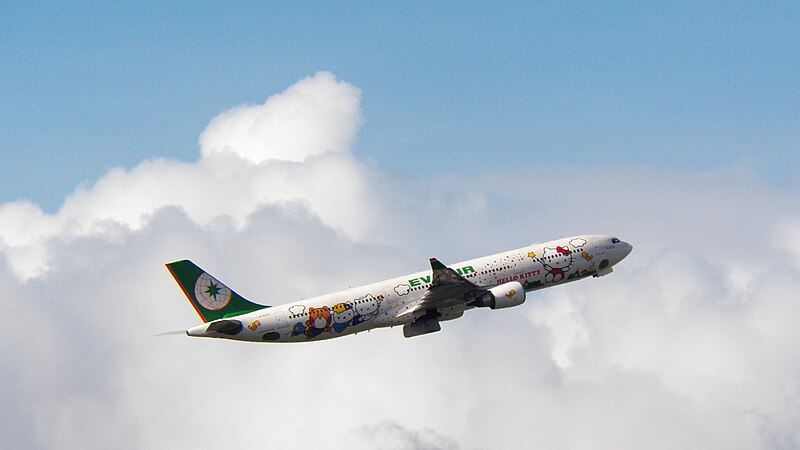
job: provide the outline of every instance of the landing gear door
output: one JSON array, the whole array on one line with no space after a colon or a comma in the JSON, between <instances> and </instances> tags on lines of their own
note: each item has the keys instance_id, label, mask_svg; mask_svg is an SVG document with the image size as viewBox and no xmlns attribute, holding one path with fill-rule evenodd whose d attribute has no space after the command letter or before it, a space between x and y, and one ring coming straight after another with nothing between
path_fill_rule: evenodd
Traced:
<instances>
[{"instance_id":1,"label":"landing gear door","mask_svg":"<svg viewBox=\"0 0 800 450\"><path fill-rule=\"evenodd\" d=\"M608 274L613 270L610 266L610 262L608 258L608 249L609 243L604 241L598 241L595 247L595 252L593 262L597 263L597 268L594 277L599 277Z\"/></svg>"}]
</instances>

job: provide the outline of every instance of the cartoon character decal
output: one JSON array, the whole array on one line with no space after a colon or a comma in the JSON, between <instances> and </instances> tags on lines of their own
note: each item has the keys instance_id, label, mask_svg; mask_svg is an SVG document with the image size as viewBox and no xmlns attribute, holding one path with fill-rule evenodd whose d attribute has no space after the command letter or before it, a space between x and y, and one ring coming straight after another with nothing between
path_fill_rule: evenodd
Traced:
<instances>
[{"instance_id":1,"label":"cartoon character decal","mask_svg":"<svg viewBox=\"0 0 800 450\"><path fill-rule=\"evenodd\" d=\"M261 324L261 322L259 320L255 320L250 324L246 327L252 331L255 331Z\"/></svg>"},{"instance_id":2,"label":"cartoon character decal","mask_svg":"<svg viewBox=\"0 0 800 450\"><path fill-rule=\"evenodd\" d=\"M583 248L587 243L586 239L578 238L570 240L569 244L576 249L572 251L576 253L580 252L581 257L588 262L592 260L593 256L584 249Z\"/></svg>"},{"instance_id":3,"label":"cartoon character decal","mask_svg":"<svg viewBox=\"0 0 800 450\"><path fill-rule=\"evenodd\" d=\"M289 312L291 316L290 318L294 318L299 317L305 314L307 308L303 305L295 305L289 308Z\"/></svg>"},{"instance_id":4,"label":"cartoon character decal","mask_svg":"<svg viewBox=\"0 0 800 450\"><path fill-rule=\"evenodd\" d=\"M544 284L539 279L531 281L527 279L525 279L523 283L523 286L525 290L530 290L538 288L539 288Z\"/></svg>"},{"instance_id":5,"label":"cartoon character decal","mask_svg":"<svg viewBox=\"0 0 800 450\"><path fill-rule=\"evenodd\" d=\"M576 248L579 248L584 246L587 242L585 239L580 238L576 238L571 240L570 240L569 244Z\"/></svg>"},{"instance_id":6,"label":"cartoon character decal","mask_svg":"<svg viewBox=\"0 0 800 450\"><path fill-rule=\"evenodd\" d=\"M378 314L378 310L381 302L383 300L383 296L374 297L369 293L365 297L354 300L355 316L352 322L354 326L375 318Z\"/></svg>"},{"instance_id":7,"label":"cartoon character decal","mask_svg":"<svg viewBox=\"0 0 800 450\"><path fill-rule=\"evenodd\" d=\"M300 322L299 322L294 325L294 326L291 333L291 336L295 337L293 336L305 335L306 333L307 328L304 323Z\"/></svg>"},{"instance_id":8,"label":"cartoon character decal","mask_svg":"<svg viewBox=\"0 0 800 450\"><path fill-rule=\"evenodd\" d=\"M407 295L410 291L411 290L409 285L407 284L398 284L394 289L397 294L402 296L403 295Z\"/></svg>"},{"instance_id":9,"label":"cartoon character decal","mask_svg":"<svg viewBox=\"0 0 800 450\"><path fill-rule=\"evenodd\" d=\"M305 333L308 338L312 338L329 331L332 320L329 307L327 306L323 306L319 308L309 307L308 312L309 317L306 323L307 329Z\"/></svg>"},{"instance_id":10,"label":"cartoon character decal","mask_svg":"<svg viewBox=\"0 0 800 450\"><path fill-rule=\"evenodd\" d=\"M542 263L546 271L545 280L548 284L564 280L573 262L573 257L572 252L566 247L558 246L554 248L545 247L542 256Z\"/></svg>"},{"instance_id":11,"label":"cartoon character decal","mask_svg":"<svg viewBox=\"0 0 800 450\"><path fill-rule=\"evenodd\" d=\"M280 333L276 332L272 331L274 332L268 332L263 335L262 338L265 341L278 341L280 338Z\"/></svg>"},{"instance_id":12,"label":"cartoon character decal","mask_svg":"<svg viewBox=\"0 0 800 450\"><path fill-rule=\"evenodd\" d=\"M343 331L349 326L353 324L353 320L355 316L355 312L353 306L350 302L342 302L333 306L333 321L332 330L339 333Z\"/></svg>"},{"instance_id":13,"label":"cartoon character decal","mask_svg":"<svg viewBox=\"0 0 800 450\"><path fill-rule=\"evenodd\" d=\"M368 293L366 296L349 301L337 303L332 307L325 305L317 308L298 305L292 306L289 310L292 319L307 314L307 320L295 323L290 334L294 337L302 335L309 339L319 336L324 333L343 333L348 327L357 325L377 317L380 305L384 298L382 295L375 297Z\"/></svg>"}]
</instances>

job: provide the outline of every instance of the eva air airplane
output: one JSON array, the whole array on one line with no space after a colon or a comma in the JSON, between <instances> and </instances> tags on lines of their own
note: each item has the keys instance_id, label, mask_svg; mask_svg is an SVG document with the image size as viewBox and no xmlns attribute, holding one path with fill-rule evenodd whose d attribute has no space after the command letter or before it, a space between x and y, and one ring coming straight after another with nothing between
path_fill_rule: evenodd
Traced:
<instances>
[{"instance_id":1,"label":"eva air airplane","mask_svg":"<svg viewBox=\"0 0 800 450\"><path fill-rule=\"evenodd\" d=\"M632 246L612 236L587 235L556 240L455 264L449 267L434 258L430 259L430 270L279 306L267 306L250 302L188 260L174 262L166 265L204 323L185 331L190 336L262 342L301 342L328 339L383 327L403 326L404 337L412 337L440 331L440 322L461 317L465 311L477 308L499 309L522 305L527 292L589 277L597 277L612 273L612 267L632 252Z\"/></svg>"}]
</instances>

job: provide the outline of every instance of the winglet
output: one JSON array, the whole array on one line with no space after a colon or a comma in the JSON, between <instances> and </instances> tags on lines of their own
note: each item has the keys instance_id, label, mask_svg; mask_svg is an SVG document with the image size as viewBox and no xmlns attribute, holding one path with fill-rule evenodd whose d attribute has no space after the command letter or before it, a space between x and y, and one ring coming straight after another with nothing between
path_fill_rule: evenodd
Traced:
<instances>
[{"instance_id":1,"label":"winglet","mask_svg":"<svg viewBox=\"0 0 800 450\"><path fill-rule=\"evenodd\" d=\"M433 270L437 270L446 269L446 266L442 263L436 258L430 258L430 262L432 269Z\"/></svg>"},{"instance_id":2,"label":"winglet","mask_svg":"<svg viewBox=\"0 0 800 450\"><path fill-rule=\"evenodd\" d=\"M430 258L430 263L432 270L431 283L427 291L415 307L405 312L400 316L415 313L421 310L435 309L460 303L466 303L466 295L480 289L482 289L461 275L455 270L445 265L436 258Z\"/></svg>"}]
</instances>

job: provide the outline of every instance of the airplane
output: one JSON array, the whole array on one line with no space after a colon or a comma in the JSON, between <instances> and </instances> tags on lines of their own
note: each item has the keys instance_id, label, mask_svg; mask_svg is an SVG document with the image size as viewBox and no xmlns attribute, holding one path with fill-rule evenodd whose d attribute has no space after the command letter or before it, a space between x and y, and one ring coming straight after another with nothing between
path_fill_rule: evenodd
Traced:
<instances>
[{"instance_id":1,"label":"airplane","mask_svg":"<svg viewBox=\"0 0 800 450\"><path fill-rule=\"evenodd\" d=\"M599 277L612 273L613 267L630 254L632 245L609 235L582 235L537 244L447 266L435 258L430 258L430 270L420 272L317 297L277 306L262 305L249 301L188 260L167 263L167 267L204 323L186 330L185 334L192 337L204 337L256 342L303 342L323 340L357 333L377 328L403 326L403 336L408 338L441 331L441 322L461 317L465 311L477 308L501 309L522 305L528 292L591 277Z\"/></svg>"}]
</instances>

